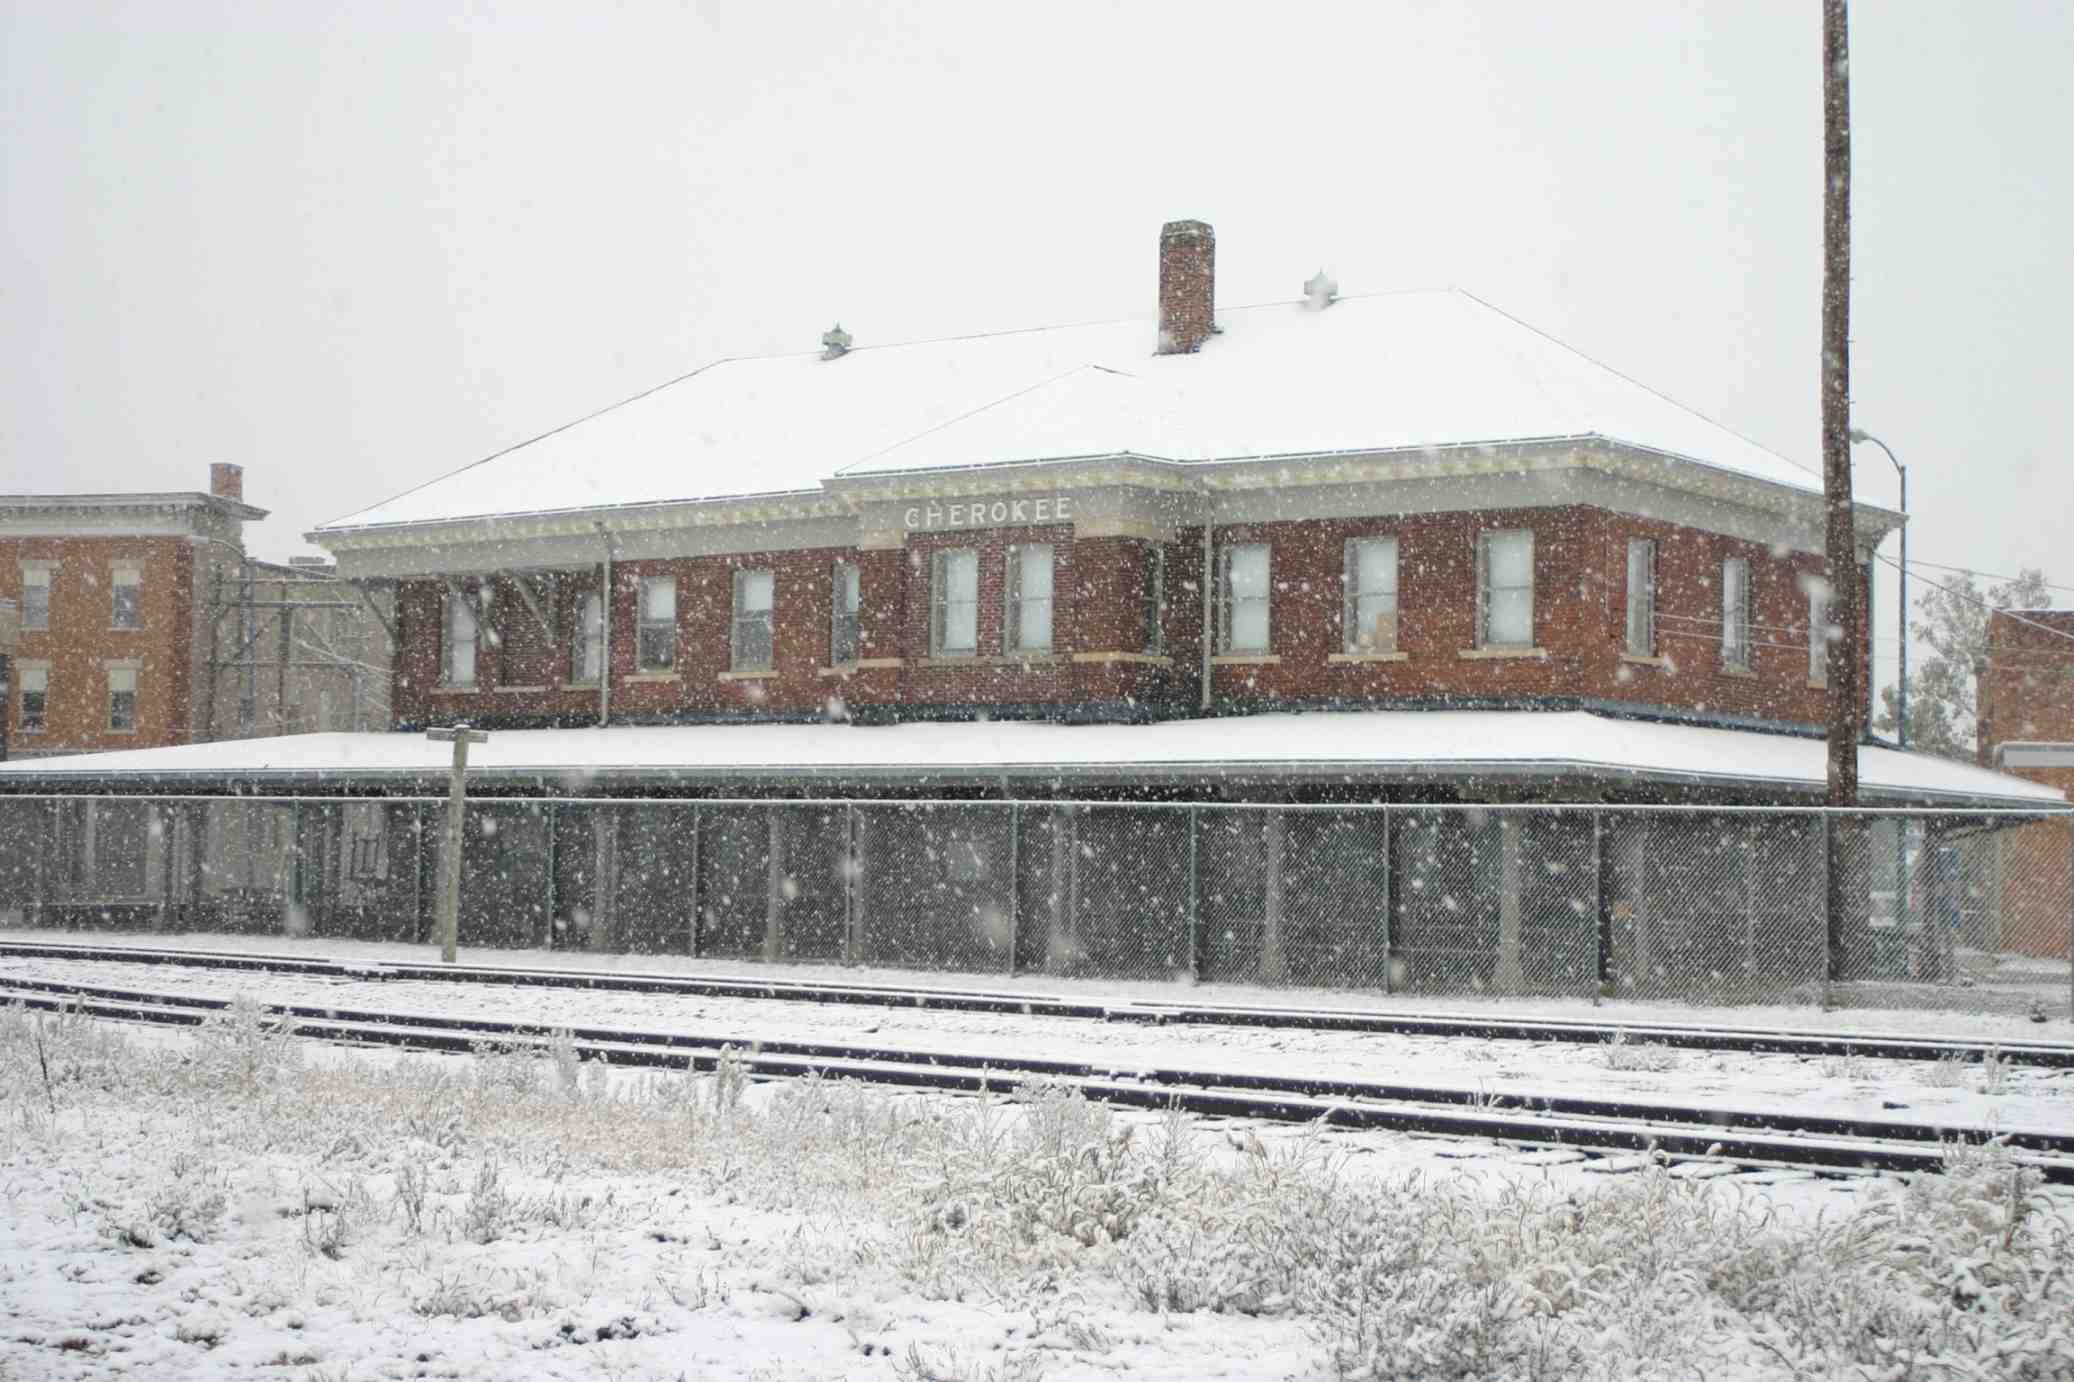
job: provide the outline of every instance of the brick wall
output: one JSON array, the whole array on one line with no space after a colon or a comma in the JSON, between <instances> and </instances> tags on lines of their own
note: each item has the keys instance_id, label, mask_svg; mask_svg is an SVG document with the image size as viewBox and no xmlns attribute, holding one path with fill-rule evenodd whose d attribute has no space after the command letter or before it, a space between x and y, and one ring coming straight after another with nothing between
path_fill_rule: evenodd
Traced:
<instances>
[{"instance_id":1,"label":"brick wall","mask_svg":"<svg viewBox=\"0 0 2074 1382\"><path fill-rule=\"evenodd\" d=\"M1980 736L1984 747L2012 741L2074 742L2074 611L2024 611L2020 619L1999 611L1990 618L1988 662L1980 686Z\"/></svg>"},{"instance_id":2,"label":"brick wall","mask_svg":"<svg viewBox=\"0 0 2074 1382\"><path fill-rule=\"evenodd\" d=\"M9 679L9 751L16 755L154 747L189 742L192 730L193 553L182 537L111 537L0 538L0 597L23 599L23 562L55 561L48 631L22 631L14 664L45 664L49 672L44 731L22 732L20 675ZM133 661L138 664L136 730L128 733L108 730L108 662ZM112 574L117 563L139 566L139 628L127 630L112 628Z\"/></svg>"},{"instance_id":3,"label":"brick wall","mask_svg":"<svg viewBox=\"0 0 2074 1382\"><path fill-rule=\"evenodd\" d=\"M1806 577L1820 573L1821 559L1580 506L1220 526L1217 544L1265 541L1272 545L1272 645L1267 659L1217 664L1212 673L1217 704L1226 710L1299 703L1560 697L1600 699L1704 713L1814 724L1824 715L1823 692L1808 685ZM836 549L614 564L612 715L644 719L819 715L835 699L855 713L1062 713L1079 705L1098 715L1191 712L1198 704L1204 593L1199 530L1183 530L1165 545L1163 648L1149 655L1144 630L1145 573L1156 544L1135 537L1075 537L1072 524L911 534L903 550ZM491 597L505 648L483 649L474 691L439 689L442 584L407 582L399 599L403 651L397 664L396 717L406 723L467 718L479 723L580 722L596 716L596 688L567 686L568 635L577 599L596 577L576 572L562 579L553 640L509 590ZM1534 533L1534 655L1463 656L1476 651L1477 534L1506 528ZM1342 573L1347 540L1388 534L1399 539L1399 660L1344 660ZM1022 656L1004 650L1004 591L1010 547L1042 541L1054 547L1053 645L1049 654ZM976 551L979 572L978 653L968 658L932 658L929 578L934 554L958 547ZM751 679L729 677L733 570L767 568L775 575L775 674ZM665 573L678 578L678 662L667 675L637 674L635 627L640 579ZM1658 540L1659 660L1625 659L1626 547L1631 536ZM1753 674L1733 675L1719 665L1721 561L1735 555L1751 563ZM832 567L840 559L860 567L862 666L829 667Z\"/></svg>"}]
</instances>

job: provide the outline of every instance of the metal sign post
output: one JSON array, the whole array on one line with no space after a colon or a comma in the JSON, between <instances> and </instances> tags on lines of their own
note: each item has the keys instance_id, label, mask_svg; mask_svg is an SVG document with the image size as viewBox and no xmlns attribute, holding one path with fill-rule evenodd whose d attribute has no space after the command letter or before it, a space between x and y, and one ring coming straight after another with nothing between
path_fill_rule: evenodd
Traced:
<instances>
[{"instance_id":1,"label":"metal sign post","mask_svg":"<svg viewBox=\"0 0 2074 1382\"><path fill-rule=\"evenodd\" d=\"M437 929L442 949L442 962L450 964L456 962L459 899L464 836L465 776L469 743L486 743L489 735L461 723L447 729L431 729L426 732L429 740L453 743L453 751L437 922Z\"/></svg>"}]
</instances>

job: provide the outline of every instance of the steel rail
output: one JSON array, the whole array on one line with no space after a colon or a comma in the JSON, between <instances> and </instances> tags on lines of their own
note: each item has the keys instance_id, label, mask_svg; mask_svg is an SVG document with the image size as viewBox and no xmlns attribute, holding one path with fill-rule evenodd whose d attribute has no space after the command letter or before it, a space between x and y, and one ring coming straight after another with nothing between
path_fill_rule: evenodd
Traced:
<instances>
[{"instance_id":1,"label":"steel rail","mask_svg":"<svg viewBox=\"0 0 2074 1382\"><path fill-rule=\"evenodd\" d=\"M511 967L314 959L253 952L217 952L0 940L0 962L11 956L289 974L363 981L453 982L637 993L892 1007L929 1011L962 1011L1163 1025L1205 1025L1588 1044L1623 1040L1690 1050L1908 1060L1998 1060L2021 1066L2074 1069L2074 1043L1940 1039L1899 1035L1822 1033L1760 1027L1719 1027L1611 1019L1596 1021L1374 1010L1182 1003L1148 999L1113 1001L1007 990L945 988L709 975L634 974Z\"/></svg>"},{"instance_id":2,"label":"steel rail","mask_svg":"<svg viewBox=\"0 0 2074 1382\"><path fill-rule=\"evenodd\" d=\"M1197 1114L1483 1138L1576 1150L1637 1151L1769 1165L1848 1170L1923 1171L1941 1167L1948 1143L1998 1140L2053 1182L2074 1184L2074 1135L1793 1114L1777 1111L1701 1109L1590 1097L1525 1095L1509 1108L1462 1089L1212 1071L1106 1066L1088 1062L792 1041L763 1041L741 1036L591 1028L290 1004L261 1004L260 1011L287 1022L293 1034L313 1039L441 1052L473 1052L485 1043L543 1052L561 1039L581 1057L616 1065L707 1071L732 1058L752 1075L768 1078L820 1076L953 1093L997 1092L1037 1078L1067 1083L1098 1101L1134 1107L1178 1107ZM232 1001L31 980L0 985L0 1000L46 1011L77 1010L95 1018L195 1027L230 1008Z\"/></svg>"}]
</instances>

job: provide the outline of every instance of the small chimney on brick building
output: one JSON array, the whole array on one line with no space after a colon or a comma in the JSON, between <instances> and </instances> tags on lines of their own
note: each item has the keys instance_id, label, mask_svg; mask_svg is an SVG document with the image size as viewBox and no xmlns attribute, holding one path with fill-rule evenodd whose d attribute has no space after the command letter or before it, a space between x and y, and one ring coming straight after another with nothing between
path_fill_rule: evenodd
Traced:
<instances>
[{"instance_id":1,"label":"small chimney on brick building","mask_svg":"<svg viewBox=\"0 0 2074 1382\"><path fill-rule=\"evenodd\" d=\"M233 463L212 463L210 470L210 494L215 497L241 502L243 498L242 479L242 467Z\"/></svg>"},{"instance_id":2,"label":"small chimney on brick building","mask_svg":"<svg viewBox=\"0 0 2074 1382\"><path fill-rule=\"evenodd\" d=\"M1194 353L1214 331L1214 263L1215 239L1212 227L1200 221L1187 220L1165 223L1160 235L1159 322L1158 354Z\"/></svg>"}]
</instances>

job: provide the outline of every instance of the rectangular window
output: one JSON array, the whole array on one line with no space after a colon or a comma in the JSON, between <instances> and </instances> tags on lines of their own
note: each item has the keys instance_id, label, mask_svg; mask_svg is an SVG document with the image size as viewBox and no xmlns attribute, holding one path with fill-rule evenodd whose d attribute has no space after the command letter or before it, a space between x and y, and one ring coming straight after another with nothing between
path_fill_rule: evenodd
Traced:
<instances>
[{"instance_id":1,"label":"rectangular window","mask_svg":"<svg viewBox=\"0 0 2074 1382\"><path fill-rule=\"evenodd\" d=\"M733 614L731 644L731 667L737 671L766 671L774 666L774 576L770 570L736 570L733 579Z\"/></svg>"},{"instance_id":2,"label":"rectangular window","mask_svg":"<svg viewBox=\"0 0 2074 1382\"><path fill-rule=\"evenodd\" d=\"M1731 557L1722 563L1722 664L1727 670L1752 671L1749 569L1748 559Z\"/></svg>"},{"instance_id":3,"label":"rectangular window","mask_svg":"<svg viewBox=\"0 0 2074 1382\"><path fill-rule=\"evenodd\" d=\"M108 703L107 728L112 732L134 732L137 726L137 696L138 674L134 668L111 668L108 672Z\"/></svg>"},{"instance_id":4,"label":"rectangular window","mask_svg":"<svg viewBox=\"0 0 2074 1382\"><path fill-rule=\"evenodd\" d=\"M603 663L603 599L598 591L589 591L581 594L575 604L575 626L572 632L570 675L572 682L594 685L601 678Z\"/></svg>"},{"instance_id":5,"label":"rectangular window","mask_svg":"<svg viewBox=\"0 0 2074 1382\"><path fill-rule=\"evenodd\" d=\"M42 667L21 667L17 673L20 685L21 708L20 713L20 728L23 733L39 733L45 729L49 671Z\"/></svg>"},{"instance_id":6,"label":"rectangular window","mask_svg":"<svg viewBox=\"0 0 2074 1382\"><path fill-rule=\"evenodd\" d=\"M111 600L111 628L119 630L135 630L141 628L140 588L141 571L138 567L119 567L112 569Z\"/></svg>"},{"instance_id":7,"label":"rectangular window","mask_svg":"<svg viewBox=\"0 0 2074 1382\"><path fill-rule=\"evenodd\" d=\"M478 652L478 621L473 603L465 591L450 589L448 593L444 633L443 685L469 688L476 684Z\"/></svg>"},{"instance_id":8,"label":"rectangular window","mask_svg":"<svg viewBox=\"0 0 2074 1382\"><path fill-rule=\"evenodd\" d=\"M1809 594L1809 607L1808 680L1813 685L1826 687L1829 647L1834 635L1830 604L1824 591L1811 590Z\"/></svg>"},{"instance_id":9,"label":"rectangular window","mask_svg":"<svg viewBox=\"0 0 2074 1382\"><path fill-rule=\"evenodd\" d=\"M1479 597L1478 647L1488 648L1530 648L1534 646L1533 534L1530 530L1491 531L1479 535L1478 557Z\"/></svg>"},{"instance_id":10,"label":"rectangular window","mask_svg":"<svg viewBox=\"0 0 2074 1382\"><path fill-rule=\"evenodd\" d=\"M1628 545L1627 568L1626 651L1633 656L1654 657L1657 649L1656 609L1656 541L1648 539L1631 539Z\"/></svg>"},{"instance_id":11,"label":"rectangular window","mask_svg":"<svg viewBox=\"0 0 2074 1382\"><path fill-rule=\"evenodd\" d=\"M1005 647L1010 653L1045 653L1052 648L1054 548L1048 543L1012 546L1008 552L1005 594Z\"/></svg>"},{"instance_id":12,"label":"rectangular window","mask_svg":"<svg viewBox=\"0 0 2074 1382\"><path fill-rule=\"evenodd\" d=\"M1226 654L1267 654L1271 646L1271 550L1269 544L1235 544L1224 549L1222 592L1221 651Z\"/></svg>"},{"instance_id":13,"label":"rectangular window","mask_svg":"<svg viewBox=\"0 0 2074 1382\"><path fill-rule=\"evenodd\" d=\"M642 671L665 671L673 668L677 649L676 582L675 577L646 577L641 581L637 653L638 668Z\"/></svg>"},{"instance_id":14,"label":"rectangular window","mask_svg":"<svg viewBox=\"0 0 2074 1382\"><path fill-rule=\"evenodd\" d=\"M21 628L25 631L48 631L51 590L53 574L51 568L33 567L23 570L23 595L21 615Z\"/></svg>"},{"instance_id":15,"label":"rectangular window","mask_svg":"<svg viewBox=\"0 0 2074 1382\"><path fill-rule=\"evenodd\" d=\"M1166 613L1165 590L1165 547L1157 545L1148 545L1143 603L1145 623L1144 652L1151 655L1161 655L1164 651L1164 628Z\"/></svg>"},{"instance_id":16,"label":"rectangular window","mask_svg":"<svg viewBox=\"0 0 2074 1382\"><path fill-rule=\"evenodd\" d=\"M971 548L937 551L933 556L931 590L932 608L931 656L967 656L977 652L978 576L977 552Z\"/></svg>"},{"instance_id":17,"label":"rectangular window","mask_svg":"<svg viewBox=\"0 0 2074 1382\"><path fill-rule=\"evenodd\" d=\"M856 663L861 655L861 580L859 567L852 563L839 561L833 565L830 663L834 666L844 666Z\"/></svg>"},{"instance_id":18,"label":"rectangular window","mask_svg":"<svg viewBox=\"0 0 2074 1382\"><path fill-rule=\"evenodd\" d=\"M1397 651L1398 601L1398 540L1394 537L1349 540L1345 545L1344 568L1343 651L1348 654L1388 654Z\"/></svg>"}]
</instances>

